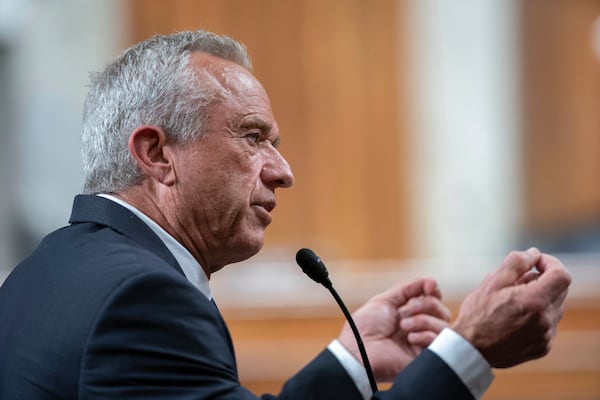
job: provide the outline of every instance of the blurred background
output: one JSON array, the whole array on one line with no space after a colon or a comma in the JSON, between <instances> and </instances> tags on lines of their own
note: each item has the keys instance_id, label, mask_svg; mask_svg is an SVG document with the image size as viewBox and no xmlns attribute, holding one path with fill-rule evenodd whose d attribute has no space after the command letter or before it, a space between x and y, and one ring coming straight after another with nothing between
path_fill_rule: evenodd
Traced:
<instances>
[{"instance_id":1,"label":"blurred background","mask_svg":"<svg viewBox=\"0 0 600 400\"><path fill-rule=\"evenodd\" d=\"M533 246L559 255L574 275L573 285L553 351L546 358L500 372L485 399L600 399L600 97L600 0L254 0L0 0L0 282L48 231L66 225L73 197L83 186L78 147L81 111L89 74L98 70L131 44L157 33L202 29L227 34L245 43L253 59L254 73L268 90L283 137L282 150L295 171L297 185L278 194L278 206L263 252L249 261L228 267L211 279L215 297L230 325L237 348L241 378L254 392L272 391L337 335L343 318L326 291L302 276L292 260L298 247L311 247L326 261L336 287L351 309L398 281L425 275L436 276L455 315L460 300L494 268L508 251Z\"/></svg>"}]
</instances>

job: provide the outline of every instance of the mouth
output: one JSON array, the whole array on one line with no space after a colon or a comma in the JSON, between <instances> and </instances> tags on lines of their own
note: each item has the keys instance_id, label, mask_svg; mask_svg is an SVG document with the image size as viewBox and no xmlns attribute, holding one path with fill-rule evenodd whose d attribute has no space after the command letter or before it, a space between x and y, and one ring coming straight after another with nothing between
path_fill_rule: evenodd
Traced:
<instances>
[{"instance_id":1,"label":"mouth","mask_svg":"<svg viewBox=\"0 0 600 400\"><path fill-rule=\"evenodd\" d=\"M270 214L276 206L276 202L274 201L260 201L253 204L255 206L263 209L268 213Z\"/></svg>"},{"instance_id":2,"label":"mouth","mask_svg":"<svg viewBox=\"0 0 600 400\"><path fill-rule=\"evenodd\" d=\"M252 204L252 208L256 209L256 214L260 221L266 226L270 225L272 221L271 211L275 208L276 204L275 201L257 201Z\"/></svg>"}]
</instances>

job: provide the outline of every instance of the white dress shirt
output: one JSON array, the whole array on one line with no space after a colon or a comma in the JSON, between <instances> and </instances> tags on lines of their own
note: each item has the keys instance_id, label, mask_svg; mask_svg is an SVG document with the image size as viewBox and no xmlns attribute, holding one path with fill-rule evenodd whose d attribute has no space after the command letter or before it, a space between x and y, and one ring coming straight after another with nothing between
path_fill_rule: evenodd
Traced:
<instances>
[{"instance_id":1,"label":"white dress shirt","mask_svg":"<svg viewBox=\"0 0 600 400\"><path fill-rule=\"evenodd\" d=\"M428 348L448 364L470 390L475 399L480 399L488 388L494 377L489 365L480 353L466 340L449 328L444 328ZM100 196L113 201L128 209L149 226L162 241L175 258L189 281L204 295L211 301L212 296L207 275L201 266L188 250L154 221L132 205L114 196L106 194L98 194ZM338 360L351 377L365 400L371 399L372 392L365 369L359 361L354 358L339 341L334 340L329 344L328 349Z\"/></svg>"}]
</instances>

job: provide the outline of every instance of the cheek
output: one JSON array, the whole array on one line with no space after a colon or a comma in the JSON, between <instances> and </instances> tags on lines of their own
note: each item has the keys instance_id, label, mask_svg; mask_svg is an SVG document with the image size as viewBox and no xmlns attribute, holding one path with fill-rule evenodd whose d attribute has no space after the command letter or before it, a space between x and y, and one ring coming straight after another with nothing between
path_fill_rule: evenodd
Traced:
<instances>
[{"instance_id":1,"label":"cheek","mask_svg":"<svg viewBox=\"0 0 600 400\"><path fill-rule=\"evenodd\" d=\"M185 203L184 207L194 211L194 219L206 222L215 229L233 225L244 213L248 212L253 195L259 188L261 184L260 177L260 163L250 155L244 154L239 154L235 157L212 157L207 153L203 159L205 163L199 164L197 160L189 160L189 165L181 165L186 170L181 177L182 191Z\"/></svg>"},{"instance_id":2,"label":"cheek","mask_svg":"<svg viewBox=\"0 0 600 400\"><path fill-rule=\"evenodd\" d=\"M194 195L196 203L199 207L199 212L204 214L209 218L213 219L212 224L223 225L232 225L239 216L248 210L252 193L253 193L255 184L250 184L250 180L234 173L229 174L225 171L214 172L210 178L203 180L202 184L198 186Z\"/></svg>"},{"instance_id":3,"label":"cheek","mask_svg":"<svg viewBox=\"0 0 600 400\"><path fill-rule=\"evenodd\" d=\"M224 162L216 166L212 173L212 180L214 193L221 193L224 197L228 197L231 202L240 202L248 205L254 193L260 185L260 169L258 161L250 157L243 157L243 156L229 163Z\"/></svg>"}]
</instances>

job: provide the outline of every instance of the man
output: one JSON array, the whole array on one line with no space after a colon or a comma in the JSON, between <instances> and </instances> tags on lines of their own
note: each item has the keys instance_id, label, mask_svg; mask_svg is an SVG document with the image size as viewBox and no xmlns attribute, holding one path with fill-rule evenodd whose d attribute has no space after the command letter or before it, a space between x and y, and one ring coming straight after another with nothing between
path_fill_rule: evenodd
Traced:
<instances>
[{"instance_id":1,"label":"man","mask_svg":"<svg viewBox=\"0 0 600 400\"><path fill-rule=\"evenodd\" d=\"M30 257L17 266L0 289L0 399L256 399L238 381L233 346L225 324L210 297L209 276L226 265L249 258L260 250L275 203L275 189L290 187L294 180L290 167L278 151L279 133L265 90L249 71L250 64L242 45L228 38L201 31L154 37L132 47L96 77L86 101L82 139L86 195L76 196L69 226L48 235ZM422 279L396 286L370 300L354 314L377 379L395 382L389 391L371 393L352 333L344 326L339 338L285 384L278 399L478 399L491 382L491 367L508 367L548 353L571 278L559 261L534 249L511 253L497 271L466 299L451 330L446 328L449 314L434 280Z\"/></svg>"}]
</instances>

